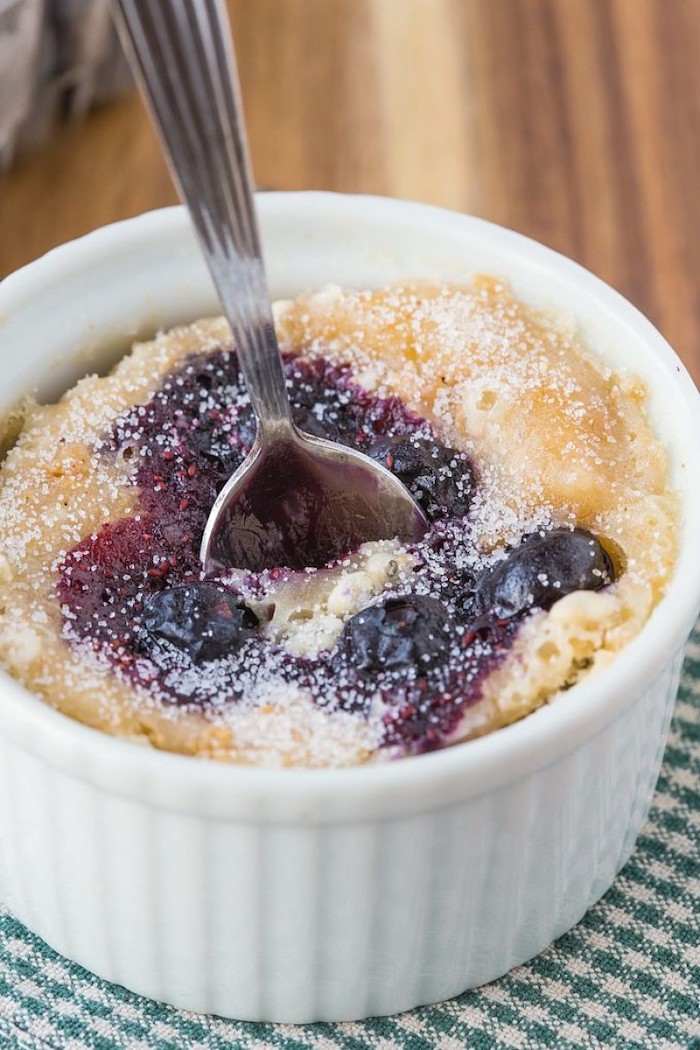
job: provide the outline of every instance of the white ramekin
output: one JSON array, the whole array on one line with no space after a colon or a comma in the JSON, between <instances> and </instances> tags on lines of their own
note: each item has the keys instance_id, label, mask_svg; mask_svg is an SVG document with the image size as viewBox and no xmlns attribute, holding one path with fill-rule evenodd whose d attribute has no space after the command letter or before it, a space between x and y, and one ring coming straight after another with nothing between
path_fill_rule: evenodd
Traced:
<instances>
[{"instance_id":1,"label":"white ramekin","mask_svg":"<svg viewBox=\"0 0 700 1050\"><path fill-rule=\"evenodd\" d=\"M656 330L620 296L579 266L521 236L472 218L399 201L311 193L265 195L259 200L272 292L281 297L331 282L360 287L412 276L461 279L479 270L504 275L523 298L573 314L590 340L611 363L640 373L650 387L652 419L670 449L673 481L683 494L683 545L672 585L641 634L604 673L570 690L526 720L482 739L429 755L348 771L280 771L229 767L154 751L102 735L56 713L3 674L0 684L0 900L55 949L112 982L175 1005L245 1019L295 1022L346 1019L401 1011L491 980L534 955L571 927L604 892L630 854L650 805L677 686L684 645L700 605L700 397L682 365ZM138 335L218 309L182 209L176 207L108 227L50 253L6 280L0 289L2 405L9 407L29 388L51 398L88 369L104 367Z\"/></svg>"}]
</instances>

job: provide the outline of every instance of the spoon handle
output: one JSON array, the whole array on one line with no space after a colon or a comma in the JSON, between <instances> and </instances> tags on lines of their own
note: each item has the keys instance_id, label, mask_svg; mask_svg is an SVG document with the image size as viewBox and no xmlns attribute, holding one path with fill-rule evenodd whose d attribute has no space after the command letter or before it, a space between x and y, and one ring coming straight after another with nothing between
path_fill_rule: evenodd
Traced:
<instances>
[{"instance_id":1,"label":"spoon handle","mask_svg":"<svg viewBox=\"0 0 700 1050\"><path fill-rule=\"evenodd\" d=\"M222 0L114 0L123 39L170 162L171 171L187 205L233 335L250 399L261 429L268 423L290 420L288 396L275 332L251 188L252 180L243 112L227 13Z\"/></svg>"}]
</instances>

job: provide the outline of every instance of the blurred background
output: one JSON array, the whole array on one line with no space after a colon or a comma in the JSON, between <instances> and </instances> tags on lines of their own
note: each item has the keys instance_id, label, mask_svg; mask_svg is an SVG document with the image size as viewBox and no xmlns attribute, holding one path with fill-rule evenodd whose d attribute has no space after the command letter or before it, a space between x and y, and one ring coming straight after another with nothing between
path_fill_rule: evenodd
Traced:
<instances>
[{"instance_id":1,"label":"blurred background","mask_svg":"<svg viewBox=\"0 0 700 1050\"><path fill-rule=\"evenodd\" d=\"M315 188L392 195L469 211L527 234L575 258L614 285L651 317L700 379L700 0L229 0L257 183L271 189ZM52 92L43 108L51 117L32 121L17 139L0 141L0 275L99 225L174 202L176 197L139 97L129 89L98 0L58 0L64 22L52 23L53 48L38 50L32 59ZM39 18L43 0L0 0L0 112L7 114L11 98L1 70L11 65L11 33L20 15ZM85 48L101 47L101 68L85 71Z\"/></svg>"}]
</instances>

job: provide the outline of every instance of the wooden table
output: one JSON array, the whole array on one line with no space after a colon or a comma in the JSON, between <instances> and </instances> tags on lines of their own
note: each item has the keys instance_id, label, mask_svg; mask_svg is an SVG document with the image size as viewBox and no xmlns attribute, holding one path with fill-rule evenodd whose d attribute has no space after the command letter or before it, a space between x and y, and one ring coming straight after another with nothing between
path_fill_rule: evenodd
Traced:
<instances>
[{"instance_id":1,"label":"wooden table","mask_svg":"<svg viewBox=\"0 0 700 1050\"><path fill-rule=\"evenodd\" d=\"M576 258L619 289L653 318L700 381L700 0L231 0L256 175L260 184L279 189L318 188L397 195L473 212L526 233ZM84 125L61 128L50 145L27 157L0 181L0 273L5 273L64 240L111 221L175 201L175 195L139 99L133 96L93 114Z\"/></svg>"}]
</instances>

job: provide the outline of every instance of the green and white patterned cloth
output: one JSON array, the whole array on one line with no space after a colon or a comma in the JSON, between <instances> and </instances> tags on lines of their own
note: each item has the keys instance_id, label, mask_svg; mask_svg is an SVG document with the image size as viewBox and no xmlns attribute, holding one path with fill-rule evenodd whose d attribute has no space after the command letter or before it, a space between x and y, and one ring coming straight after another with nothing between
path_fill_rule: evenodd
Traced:
<instances>
[{"instance_id":1,"label":"green and white patterned cloth","mask_svg":"<svg viewBox=\"0 0 700 1050\"><path fill-rule=\"evenodd\" d=\"M102 981L60 957L4 911L0 910L0 1049L11 1050L225 1050L253 1048L291 1050L431 1050L480 1050L605 1047L609 1050L700 1050L700 624L692 640L654 805L633 856L609 892L576 927L536 959L490 985L441 1004L393 1017L354 1023L295 1026L240 1023L188 1013L144 999Z\"/></svg>"}]
</instances>

